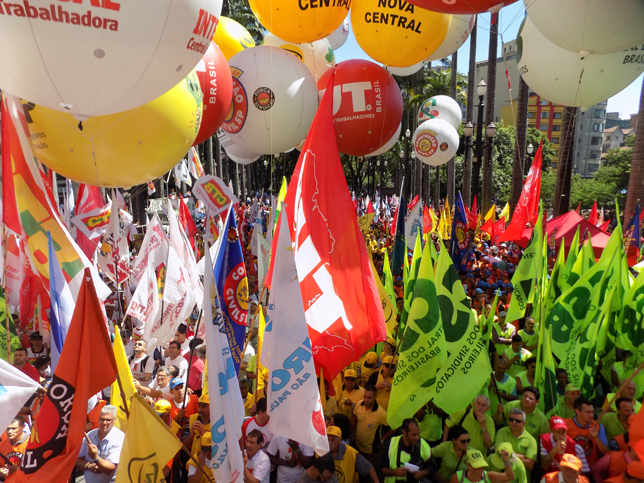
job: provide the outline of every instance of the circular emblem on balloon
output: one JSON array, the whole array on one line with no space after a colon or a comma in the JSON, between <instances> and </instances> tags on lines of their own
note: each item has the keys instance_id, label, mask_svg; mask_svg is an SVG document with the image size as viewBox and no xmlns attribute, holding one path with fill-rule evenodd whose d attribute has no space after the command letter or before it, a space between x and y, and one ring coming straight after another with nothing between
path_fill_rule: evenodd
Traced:
<instances>
[{"instance_id":1,"label":"circular emblem on balloon","mask_svg":"<svg viewBox=\"0 0 644 483\"><path fill-rule=\"evenodd\" d=\"M409 0L409 2L420 7L439 12L454 14L472 14L488 12L497 12L503 7L516 2L518 0L469 0L465 1L457 0ZM530 8L533 6L530 3Z\"/></svg>"},{"instance_id":2,"label":"circular emblem on balloon","mask_svg":"<svg viewBox=\"0 0 644 483\"><path fill-rule=\"evenodd\" d=\"M223 297L232 321L238 325L246 325L246 317L248 309L248 286L245 267L242 261L228 275L224 283L224 292ZM227 242L232 244L237 243L238 239L237 229L232 228L228 231L227 238Z\"/></svg>"},{"instance_id":3,"label":"circular emblem on balloon","mask_svg":"<svg viewBox=\"0 0 644 483\"><path fill-rule=\"evenodd\" d=\"M639 47L626 51L604 54L590 55L583 57L577 53L566 50L550 42L535 26L528 15L524 20L517 39L517 66L523 78L530 88L543 98L553 103L568 106L589 107L610 98L631 84L644 70L644 61Z\"/></svg>"},{"instance_id":4,"label":"circular emblem on balloon","mask_svg":"<svg viewBox=\"0 0 644 483\"><path fill-rule=\"evenodd\" d=\"M230 60L234 55L244 50L255 46L255 42L251 34L239 23L232 19L222 16L214 36L213 40L220 48L226 60Z\"/></svg>"},{"instance_id":5,"label":"circular emblem on balloon","mask_svg":"<svg viewBox=\"0 0 644 483\"><path fill-rule=\"evenodd\" d=\"M461 108L453 98L443 95L437 95L427 100L420 106L417 117L418 124L430 119L442 119L448 122L456 129L460 126L462 119L462 113Z\"/></svg>"},{"instance_id":6,"label":"circular emblem on balloon","mask_svg":"<svg viewBox=\"0 0 644 483\"><path fill-rule=\"evenodd\" d=\"M371 61L354 59L339 63L335 70L333 113L337 144L340 152L354 156L364 156L380 148L393 136L400 124L402 117L403 106L401 93L398 85L389 72ZM318 88L321 96L327 86L331 70L318 80Z\"/></svg>"},{"instance_id":7,"label":"circular emblem on balloon","mask_svg":"<svg viewBox=\"0 0 644 483\"><path fill-rule=\"evenodd\" d=\"M82 183L105 187L126 187L145 183L161 176L175 166L193 144L199 130L202 110L202 95L197 75L193 72L170 91L149 103L132 110L106 116L94 116L83 122L81 132L78 120L69 114L25 102L24 106L29 112L29 126L34 153L43 163L66 178Z\"/></svg>"},{"instance_id":8,"label":"circular emblem on balloon","mask_svg":"<svg viewBox=\"0 0 644 483\"><path fill-rule=\"evenodd\" d=\"M438 166L443 164L450 160L456 153L459 143L459 138L456 129L448 122L438 118L428 120L422 123L415 131L412 138L412 145L417 155L423 162L432 166Z\"/></svg>"},{"instance_id":9,"label":"circular emblem on balloon","mask_svg":"<svg viewBox=\"0 0 644 483\"><path fill-rule=\"evenodd\" d=\"M232 101L232 79L228 65L222 52L215 43L212 41L206 53L195 69L203 95L203 115L200 129L194 144L199 144L212 136L223 122L227 115Z\"/></svg>"},{"instance_id":10,"label":"circular emblem on balloon","mask_svg":"<svg viewBox=\"0 0 644 483\"><path fill-rule=\"evenodd\" d=\"M287 41L297 43L309 43L323 38L331 34L342 24L348 13L351 6L351 0L322 1L318 0L249 0L250 7L265 28L278 37Z\"/></svg>"},{"instance_id":11,"label":"circular emblem on balloon","mask_svg":"<svg viewBox=\"0 0 644 483\"><path fill-rule=\"evenodd\" d=\"M371 58L388 66L399 67L407 67L418 63L425 59L439 47L445 38L451 20L450 16L421 8L401 0L354 0L351 10L351 22L354 34L358 43Z\"/></svg>"},{"instance_id":12,"label":"circular emblem on balloon","mask_svg":"<svg viewBox=\"0 0 644 483\"><path fill-rule=\"evenodd\" d=\"M293 55L277 47L258 46L240 52L229 61L231 73L233 77L233 101L232 106L222 128L234 143L260 154L277 154L296 146L307 134L317 109L317 89L312 75L303 63Z\"/></svg>"},{"instance_id":13,"label":"circular emblem on balloon","mask_svg":"<svg viewBox=\"0 0 644 483\"><path fill-rule=\"evenodd\" d=\"M73 114L79 119L116 113L135 108L153 100L171 89L190 73L205 53L217 27L223 0L141 0L126 2L118 0L88 1L75 0L62 2L28 2L0 3L0 88L40 106Z\"/></svg>"}]
</instances>

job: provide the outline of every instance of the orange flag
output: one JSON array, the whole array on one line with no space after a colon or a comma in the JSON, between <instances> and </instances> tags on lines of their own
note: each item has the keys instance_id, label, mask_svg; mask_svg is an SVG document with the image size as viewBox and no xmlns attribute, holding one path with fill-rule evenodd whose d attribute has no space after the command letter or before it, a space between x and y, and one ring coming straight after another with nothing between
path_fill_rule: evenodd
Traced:
<instances>
[{"instance_id":1,"label":"orange flag","mask_svg":"<svg viewBox=\"0 0 644 483\"><path fill-rule=\"evenodd\" d=\"M90 270L86 268L73 315L62 352L48 391L32 430L19 470L16 474L16 483L56 483L67 481L77 459L84 435L87 413L87 401L90 397L111 384L116 378L117 367L108 332L94 286Z\"/></svg>"}]
</instances>

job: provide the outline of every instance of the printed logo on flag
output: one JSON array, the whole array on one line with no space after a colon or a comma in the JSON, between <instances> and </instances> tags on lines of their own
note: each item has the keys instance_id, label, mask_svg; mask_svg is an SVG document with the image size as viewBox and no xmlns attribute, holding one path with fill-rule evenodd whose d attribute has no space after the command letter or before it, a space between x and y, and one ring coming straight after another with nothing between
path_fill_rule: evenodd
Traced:
<instances>
[{"instance_id":1,"label":"printed logo on flag","mask_svg":"<svg viewBox=\"0 0 644 483\"><path fill-rule=\"evenodd\" d=\"M242 262L235 267L227 276L224 287L224 300L232 320L239 325L246 326L246 320L248 308L248 286L244 263ZM229 242L231 242L229 237Z\"/></svg>"},{"instance_id":2,"label":"printed logo on flag","mask_svg":"<svg viewBox=\"0 0 644 483\"><path fill-rule=\"evenodd\" d=\"M128 464L127 468L129 481L132 483L143 481L155 482L159 480L159 468L157 463L155 460L156 453L152 453L144 458L131 458Z\"/></svg>"},{"instance_id":3,"label":"printed logo on flag","mask_svg":"<svg viewBox=\"0 0 644 483\"><path fill-rule=\"evenodd\" d=\"M213 217L225 211L230 204L234 204L239 201L221 179L210 175L208 176L203 176L197 180L192 191L195 196L207 206L210 216Z\"/></svg>"},{"instance_id":4,"label":"printed logo on flag","mask_svg":"<svg viewBox=\"0 0 644 483\"><path fill-rule=\"evenodd\" d=\"M459 249L463 250L470 246L470 235L467 229L467 226L462 221L458 220L456 223L456 235Z\"/></svg>"}]
</instances>

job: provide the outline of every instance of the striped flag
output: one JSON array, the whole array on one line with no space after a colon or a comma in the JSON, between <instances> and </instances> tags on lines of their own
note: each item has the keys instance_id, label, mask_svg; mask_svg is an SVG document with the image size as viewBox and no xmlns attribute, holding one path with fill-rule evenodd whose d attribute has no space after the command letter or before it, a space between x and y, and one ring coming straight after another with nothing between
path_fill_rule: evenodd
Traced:
<instances>
[{"instance_id":1,"label":"striped flag","mask_svg":"<svg viewBox=\"0 0 644 483\"><path fill-rule=\"evenodd\" d=\"M48 233L49 249L50 281L49 279L50 307L51 357L51 372L55 372L56 366L58 362L72 317L74 312L75 304L71 294L70 290L58 261L50 233Z\"/></svg>"}]
</instances>

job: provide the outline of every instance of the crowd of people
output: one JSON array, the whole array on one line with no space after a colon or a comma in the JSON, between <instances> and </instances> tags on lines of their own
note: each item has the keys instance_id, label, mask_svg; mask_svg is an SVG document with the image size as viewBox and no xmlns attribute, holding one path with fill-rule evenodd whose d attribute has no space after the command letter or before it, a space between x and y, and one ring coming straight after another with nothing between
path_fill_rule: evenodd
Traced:
<instances>
[{"instance_id":1,"label":"crowd of people","mask_svg":"<svg viewBox=\"0 0 644 483\"><path fill-rule=\"evenodd\" d=\"M396 372L398 342L392 337L378 344L341 372L336 385L327 383L324 409L330 453L320 455L301 443L273 433L266 400L269 371L258 364L256 312L265 310L251 244L253 230L260 225L265 232L269 208L260 202L258 212L251 214L250 206L241 205L239 216L250 295L247 334L248 345L240 368L239 383L246 418L241 429L245 483L401 483L426 482L447 483L589 483L644 483L644 469L629 437L630 424L642 405L642 388L622 380L618 361L609 381L598 373L595 399L583 397L562 368L557 370L558 405L544 414L540 391L535 386L536 354L542 342L532 316L507 323L506 316L514 289L511 279L523 253L518 245L477 240L475 254L460 278L473 308L481 320L493 312L495 320L489 354L493 371L488 380L471 380L482 389L467 409L451 413L429 401L415 414L405 414L401 427L388 427L387 410ZM195 334L198 317L196 313L178 327L171 342L150 348L133 320L120 325L122 303L107 301L106 314L121 331L135 388L192 454L180 451L162 470L167 483L201 483L212 479L210 401L202 385L208 347ZM0 439L0 481L11 481L19 465L51 376L48 348L39 332L32 332L25 348L13 351L13 366L43 385L10 424ZM88 401L87 430L72 479L83 476L88 483L114 481L125 434L117 428L116 408L111 405L109 387ZM385 259L391 257L394 244L386 209L382 209L364 238L378 274L382 276ZM397 277L394 286L397 309L402 310L404 295L403 277ZM603 408L605 413L599 423L595 420ZM428 243L436 243L435 234L429 236ZM258 215L264 225L252 223ZM612 405L607 404L613 394L617 396Z\"/></svg>"}]
</instances>

